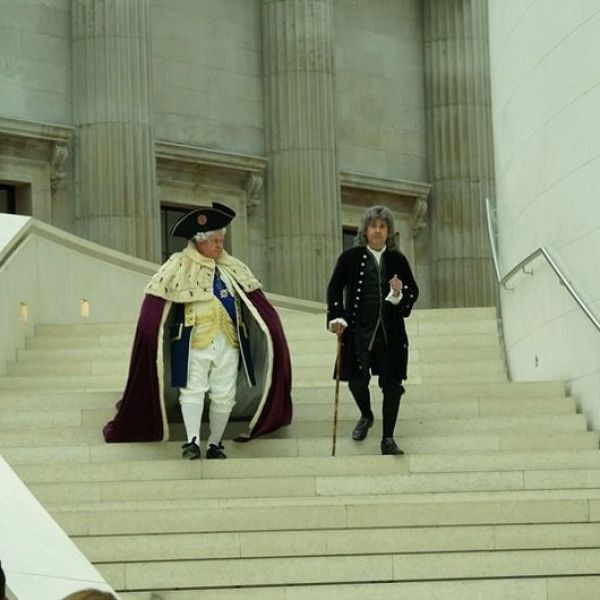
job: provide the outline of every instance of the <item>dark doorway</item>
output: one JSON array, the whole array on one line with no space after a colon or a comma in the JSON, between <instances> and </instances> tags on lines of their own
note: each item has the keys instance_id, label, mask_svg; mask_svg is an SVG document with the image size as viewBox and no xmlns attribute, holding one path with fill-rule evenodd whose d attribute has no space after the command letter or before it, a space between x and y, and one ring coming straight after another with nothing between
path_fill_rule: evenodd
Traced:
<instances>
[{"instance_id":1,"label":"dark doorway","mask_svg":"<svg viewBox=\"0 0 600 600\"><path fill-rule=\"evenodd\" d=\"M357 232L357 227L343 227L343 250L346 250L354 246Z\"/></svg>"},{"instance_id":2,"label":"dark doorway","mask_svg":"<svg viewBox=\"0 0 600 600\"><path fill-rule=\"evenodd\" d=\"M187 242L184 238L170 237L169 233L174 224L184 215L192 209L188 208L167 206L161 206L161 254L163 262L167 260L172 253L179 251L186 247Z\"/></svg>"},{"instance_id":3,"label":"dark doorway","mask_svg":"<svg viewBox=\"0 0 600 600\"><path fill-rule=\"evenodd\" d=\"M16 209L16 190L15 186L0 183L0 213L17 214Z\"/></svg>"}]
</instances>

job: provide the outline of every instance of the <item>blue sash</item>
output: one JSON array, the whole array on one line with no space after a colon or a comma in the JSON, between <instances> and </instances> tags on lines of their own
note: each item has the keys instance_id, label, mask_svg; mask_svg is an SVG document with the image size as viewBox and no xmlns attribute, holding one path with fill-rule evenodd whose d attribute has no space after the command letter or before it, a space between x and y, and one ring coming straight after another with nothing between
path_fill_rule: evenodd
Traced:
<instances>
[{"instance_id":1,"label":"blue sash","mask_svg":"<svg viewBox=\"0 0 600 600\"><path fill-rule=\"evenodd\" d=\"M235 297L227 288L219 273L219 269L215 268L215 273L213 283L213 293L222 304L232 320L233 323L236 324L236 314Z\"/></svg>"}]
</instances>

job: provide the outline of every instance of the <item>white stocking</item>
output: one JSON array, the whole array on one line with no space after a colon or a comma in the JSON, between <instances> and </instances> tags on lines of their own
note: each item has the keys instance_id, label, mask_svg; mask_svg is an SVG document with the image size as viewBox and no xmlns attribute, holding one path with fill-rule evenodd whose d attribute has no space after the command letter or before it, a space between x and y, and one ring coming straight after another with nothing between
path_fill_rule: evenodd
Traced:
<instances>
[{"instance_id":1,"label":"white stocking","mask_svg":"<svg viewBox=\"0 0 600 600\"><path fill-rule=\"evenodd\" d=\"M181 402L181 408L188 442L192 442L193 437L197 438L195 442L200 447L200 431L203 408L203 404L186 402Z\"/></svg>"},{"instance_id":2,"label":"white stocking","mask_svg":"<svg viewBox=\"0 0 600 600\"><path fill-rule=\"evenodd\" d=\"M215 444L217 447L222 439L224 431L229 419L230 412L220 412L214 411L211 406L209 412L210 432L208 440L208 445Z\"/></svg>"}]
</instances>

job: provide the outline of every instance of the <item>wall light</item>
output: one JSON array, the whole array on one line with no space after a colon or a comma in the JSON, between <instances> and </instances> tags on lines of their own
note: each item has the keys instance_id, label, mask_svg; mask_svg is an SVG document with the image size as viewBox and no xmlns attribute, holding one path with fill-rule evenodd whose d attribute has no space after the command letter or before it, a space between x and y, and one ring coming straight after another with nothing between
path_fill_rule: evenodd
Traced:
<instances>
[{"instance_id":1,"label":"wall light","mask_svg":"<svg viewBox=\"0 0 600 600\"><path fill-rule=\"evenodd\" d=\"M19 306L19 318L21 322L26 323L27 323L28 319L28 305L25 303L21 302Z\"/></svg>"},{"instance_id":2,"label":"wall light","mask_svg":"<svg viewBox=\"0 0 600 600\"><path fill-rule=\"evenodd\" d=\"M89 301L85 299L80 299L80 315L83 317L89 317L89 312L90 308Z\"/></svg>"}]
</instances>

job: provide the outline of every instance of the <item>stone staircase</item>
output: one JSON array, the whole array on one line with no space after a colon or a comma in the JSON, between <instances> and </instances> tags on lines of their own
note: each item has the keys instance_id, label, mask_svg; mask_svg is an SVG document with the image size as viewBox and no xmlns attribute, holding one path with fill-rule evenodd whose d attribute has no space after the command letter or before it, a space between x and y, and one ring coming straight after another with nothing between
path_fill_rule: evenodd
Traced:
<instances>
[{"instance_id":1,"label":"stone staircase","mask_svg":"<svg viewBox=\"0 0 600 600\"><path fill-rule=\"evenodd\" d=\"M416 310L408 321L411 344L410 377L395 436L408 455L401 457L379 456L380 418L363 444L348 439L358 414L345 387L341 386L337 456L330 458L335 338L324 330L324 316L281 310L293 358L295 415L292 426L248 444L226 443L228 461L181 461L181 425L172 426L174 441L164 444L103 444L100 427L111 417L125 378L134 324L40 326L0 383L0 452L69 535L125 600L300 600L386 598L419 600L445 598L500 600L588 600L600 597L600 459L598 432L590 432L560 382L508 383L505 377L493 309ZM380 394L374 386L375 412L380 413ZM234 437L241 425L233 423L227 432Z\"/></svg>"}]
</instances>

